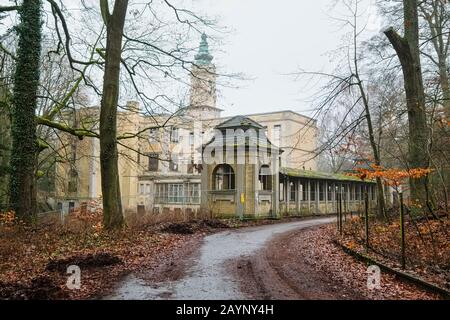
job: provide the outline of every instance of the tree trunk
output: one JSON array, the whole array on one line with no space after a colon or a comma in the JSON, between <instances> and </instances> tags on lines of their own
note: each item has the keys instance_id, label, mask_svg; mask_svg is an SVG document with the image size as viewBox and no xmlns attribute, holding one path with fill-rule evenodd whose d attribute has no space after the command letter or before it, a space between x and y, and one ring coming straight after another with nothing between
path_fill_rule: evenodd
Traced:
<instances>
[{"instance_id":1,"label":"tree trunk","mask_svg":"<svg viewBox=\"0 0 450 320\"><path fill-rule=\"evenodd\" d=\"M11 146L11 100L8 93L8 89L1 78L0 80L0 210L4 209L5 205L9 203L9 172L10 168Z\"/></svg>"},{"instance_id":2,"label":"tree trunk","mask_svg":"<svg viewBox=\"0 0 450 320\"><path fill-rule=\"evenodd\" d=\"M20 24L17 29L18 35L17 61L14 78L14 86L12 116L12 150L11 161L10 202L17 215L26 221L31 221L36 213L36 180L35 176L37 147L35 114L39 81L39 74L42 26L41 17L41 0L24 0L18 10Z\"/></svg>"},{"instance_id":3,"label":"tree trunk","mask_svg":"<svg viewBox=\"0 0 450 320\"><path fill-rule=\"evenodd\" d=\"M401 63L403 71L408 113L409 127L409 155L408 159L409 169L420 168L429 168L428 138L429 134L426 121L425 99L420 59L420 54L418 40L418 9L417 0L403 0L404 12L404 22L405 36L401 37L391 28L385 31L385 34L393 46ZM426 199L426 190L425 185L427 177L417 179L410 179L411 200L420 202L425 205Z\"/></svg>"},{"instance_id":4,"label":"tree trunk","mask_svg":"<svg viewBox=\"0 0 450 320\"><path fill-rule=\"evenodd\" d=\"M449 7L448 3L441 0L433 0L429 2L422 2L419 7L421 13L428 26L430 34L428 39L432 44L438 59L432 59L432 62L437 65L443 97L443 105L447 119L450 118L450 89L448 69L448 65L447 61L449 54L450 37L448 33L448 19L450 18Z\"/></svg>"},{"instance_id":5,"label":"tree trunk","mask_svg":"<svg viewBox=\"0 0 450 320\"><path fill-rule=\"evenodd\" d=\"M128 0L116 0L114 5L113 14L108 13L108 1L101 0L102 14L107 27L106 59L100 117L100 151L101 173L101 180L103 200L103 221L105 229L113 229L120 228L124 222L122 210L118 163L117 134L117 110L119 95L119 87L123 32L128 3Z\"/></svg>"},{"instance_id":6,"label":"tree trunk","mask_svg":"<svg viewBox=\"0 0 450 320\"><path fill-rule=\"evenodd\" d=\"M365 111L365 115L367 123L370 143L372 151L374 158L375 165L381 166L381 161L379 149L377 144L376 144L371 115L369 106L369 102L365 91L356 68L356 77L358 82L358 86L362 99ZM387 218L386 214L383 183L380 177L376 177L377 189L377 194L378 214ZM357 67L357 61L355 58L355 64Z\"/></svg>"},{"instance_id":7,"label":"tree trunk","mask_svg":"<svg viewBox=\"0 0 450 320\"><path fill-rule=\"evenodd\" d=\"M446 58L447 57L443 55L439 55L439 72L441 88L443 93L443 103L445 112L447 119L450 119L450 86L448 72L448 68Z\"/></svg>"}]
</instances>

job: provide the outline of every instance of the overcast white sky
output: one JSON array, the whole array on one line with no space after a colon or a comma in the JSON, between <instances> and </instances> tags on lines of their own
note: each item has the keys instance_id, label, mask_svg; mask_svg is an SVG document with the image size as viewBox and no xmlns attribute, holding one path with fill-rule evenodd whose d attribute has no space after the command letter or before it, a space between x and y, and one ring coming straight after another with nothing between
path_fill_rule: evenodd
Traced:
<instances>
[{"instance_id":1,"label":"overcast white sky","mask_svg":"<svg viewBox=\"0 0 450 320\"><path fill-rule=\"evenodd\" d=\"M211 48L219 72L241 72L255 80L243 82L244 88L238 89L220 88L218 106L225 110L224 115L244 114L289 109L305 113L311 108L309 100L318 88L305 87L305 82L295 82L293 78L284 74L295 72L300 68L312 71L330 69L331 65L327 53L341 45L344 32L331 16L337 17L345 11L342 6L330 10L335 1L330 0L196 0L197 5L210 15L220 15L219 24L230 29L231 33L224 36L224 45L219 48ZM366 14L377 16L373 0L364 0L362 6L370 10ZM371 29L378 29L375 23L375 28L371 24Z\"/></svg>"},{"instance_id":2,"label":"overcast white sky","mask_svg":"<svg viewBox=\"0 0 450 320\"><path fill-rule=\"evenodd\" d=\"M229 31L220 35L222 44L211 41L210 48L219 73L242 73L253 80L233 82L241 88L219 87L218 106L224 110L224 115L246 114L289 109L308 115L308 111L312 109L311 99L320 87L304 81L295 81L294 77L287 74L303 69L309 71L320 71L331 70L336 66L330 59L329 53L342 45L342 38L349 29L343 29L341 24L331 17L341 17L348 12L342 4L342 0L178 0L177 3L189 9L194 5L193 11L205 14L210 17L217 17L219 25ZM380 24L376 15L375 0L361 0L360 9L362 13L361 22L369 21L366 37L380 31ZM0 0L0 4L11 4L11 0ZM7 23L0 28L8 27Z\"/></svg>"}]
</instances>

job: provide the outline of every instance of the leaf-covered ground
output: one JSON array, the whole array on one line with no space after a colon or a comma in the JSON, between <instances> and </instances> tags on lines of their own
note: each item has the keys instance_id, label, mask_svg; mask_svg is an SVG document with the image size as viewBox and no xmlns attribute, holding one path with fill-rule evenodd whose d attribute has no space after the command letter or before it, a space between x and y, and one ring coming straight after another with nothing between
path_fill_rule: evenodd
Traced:
<instances>
[{"instance_id":1,"label":"leaf-covered ground","mask_svg":"<svg viewBox=\"0 0 450 320\"><path fill-rule=\"evenodd\" d=\"M381 272L381 287L377 289L369 289L367 285L368 277L368 265L347 254L332 241L336 238L335 226L329 225L301 230L281 235L270 242L269 246L260 252L253 258L247 258L240 262L238 273L241 277L242 289L250 296L257 299L319 299L356 300L360 299L377 300L419 300L440 299L439 295L427 291L415 285L405 281L389 273ZM254 276L249 281L249 269ZM258 285L251 284L258 278ZM265 259L268 263L261 263L261 259Z\"/></svg>"},{"instance_id":2,"label":"leaf-covered ground","mask_svg":"<svg viewBox=\"0 0 450 320\"><path fill-rule=\"evenodd\" d=\"M64 226L54 224L31 227L18 223L11 213L0 214L0 299L82 299L102 297L121 277L129 273L152 267L164 260L173 252L190 244L192 239L200 239L206 234L229 226L216 220L202 220L185 223L168 223L146 224L127 228L114 232L105 232L101 226L101 210L91 213L74 212ZM66 285L68 277L67 269L71 265L78 265L81 270L81 288L77 290L69 290Z\"/></svg>"},{"instance_id":3,"label":"leaf-covered ground","mask_svg":"<svg viewBox=\"0 0 450 320\"><path fill-rule=\"evenodd\" d=\"M405 271L411 274L450 290L450 221L445 217L440 220L423 219L417 221L409 219L405 220L406 267ZM392 267L399 268L401 259L401 250L400 225L398 219L393 218L389 223L382 219L377 219L373 218L369 220L369 251L365 250L365 232L363 219L356 217L349 219L343 225L343 232L342 236L336 235L341 243L354 250L365 253L372 257L376 260L384 263Z\"/></svg>"},{"instance_id":4,"label":"leaf-covered ground","mask_svg":"<svg viewBox=\"0 0 450 320\"><path fill-rule=\"evenodd\" d=\"M272 220L248 221L207 219L173 222L153 221L129 223L129 227L117 232L105 232L101 226L101 208L93 212L79 211L73 213L63 226L51 222L32 227L19 224L12 213L0 213L0 299L80 299L101 298L125 275L155 268L163 264L177 264L177 251L183 252L187 246L195 246L204 235L226 228L236 228L281 222ZM81 288L77 290L69 290L66 285L68 277L67 268L71 265L78 265L81 269Z\"/></svg>"},{"instance_id":5,"label":"leaf-covered ground","mask_svg":"<svg viewBox=\"0 0 450 320\"><path fill-rule=\"evenodd\" d=\"M21 234L7 240L1 239L2 245L0 249L0 298L9 299L74 299L89 298L102 294L106 287L113 284L116 279L128 273L144 267L156 259L161 259L166 253L176 249L198 234L179 234L140 230L126 230L114 233L101 233L96 235L92 233L77 234L64 232L38 230ZM66 286L67 276L67 266L72 264L79 265L82 273L81 277L82 285L80 290L68 290Z\"/></svg>"}]
</instances>

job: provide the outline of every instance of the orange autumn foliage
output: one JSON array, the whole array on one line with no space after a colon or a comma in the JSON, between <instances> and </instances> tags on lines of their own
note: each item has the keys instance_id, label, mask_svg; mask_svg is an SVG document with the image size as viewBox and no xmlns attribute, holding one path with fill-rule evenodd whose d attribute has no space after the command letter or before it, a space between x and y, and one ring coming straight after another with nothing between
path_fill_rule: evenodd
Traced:
<instances>
[{"instance_id":1,"label":"orange autumn foliage","mask_svg":"<svg viewBox=\"0 0 450 320\"><path fill-rule=\"evenodd\" d=\"M417 179L421 178L430 174L433 170L429 168L400 169L396 168L386 168L374 164L370 164L371 169L359 168L356 170L359 172L350 174L349 175L358 177L362 180L373 180L379 178L387 185L397 188L411 178L413 179Z\"/></svg>"}]
</instances>

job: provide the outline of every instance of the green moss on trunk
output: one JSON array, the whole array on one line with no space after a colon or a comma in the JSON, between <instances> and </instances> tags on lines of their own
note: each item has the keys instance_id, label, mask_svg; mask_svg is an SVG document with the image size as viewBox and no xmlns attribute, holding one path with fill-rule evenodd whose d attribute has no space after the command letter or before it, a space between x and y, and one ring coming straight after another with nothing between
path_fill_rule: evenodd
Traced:
<instances>
[{"instance_id":1,"label":"green moss on trunk","mask_svg":"<svg viewBox=\"0 0 450 320\"><path fill-rule=\"evenodd\" d=\"M11 166L10 199L11 205L18 215L25 220L31 221L36 212L36 181L35 174L37 149L36 138L36 129L35 114L39 81L39 74L42 30L41 13L42 5L40 0L24 0L18 11L20 23L17 28L18 38L17 61L14 77L14 84L12 118L12 145Z\"/></svg>"}]
</instances>

